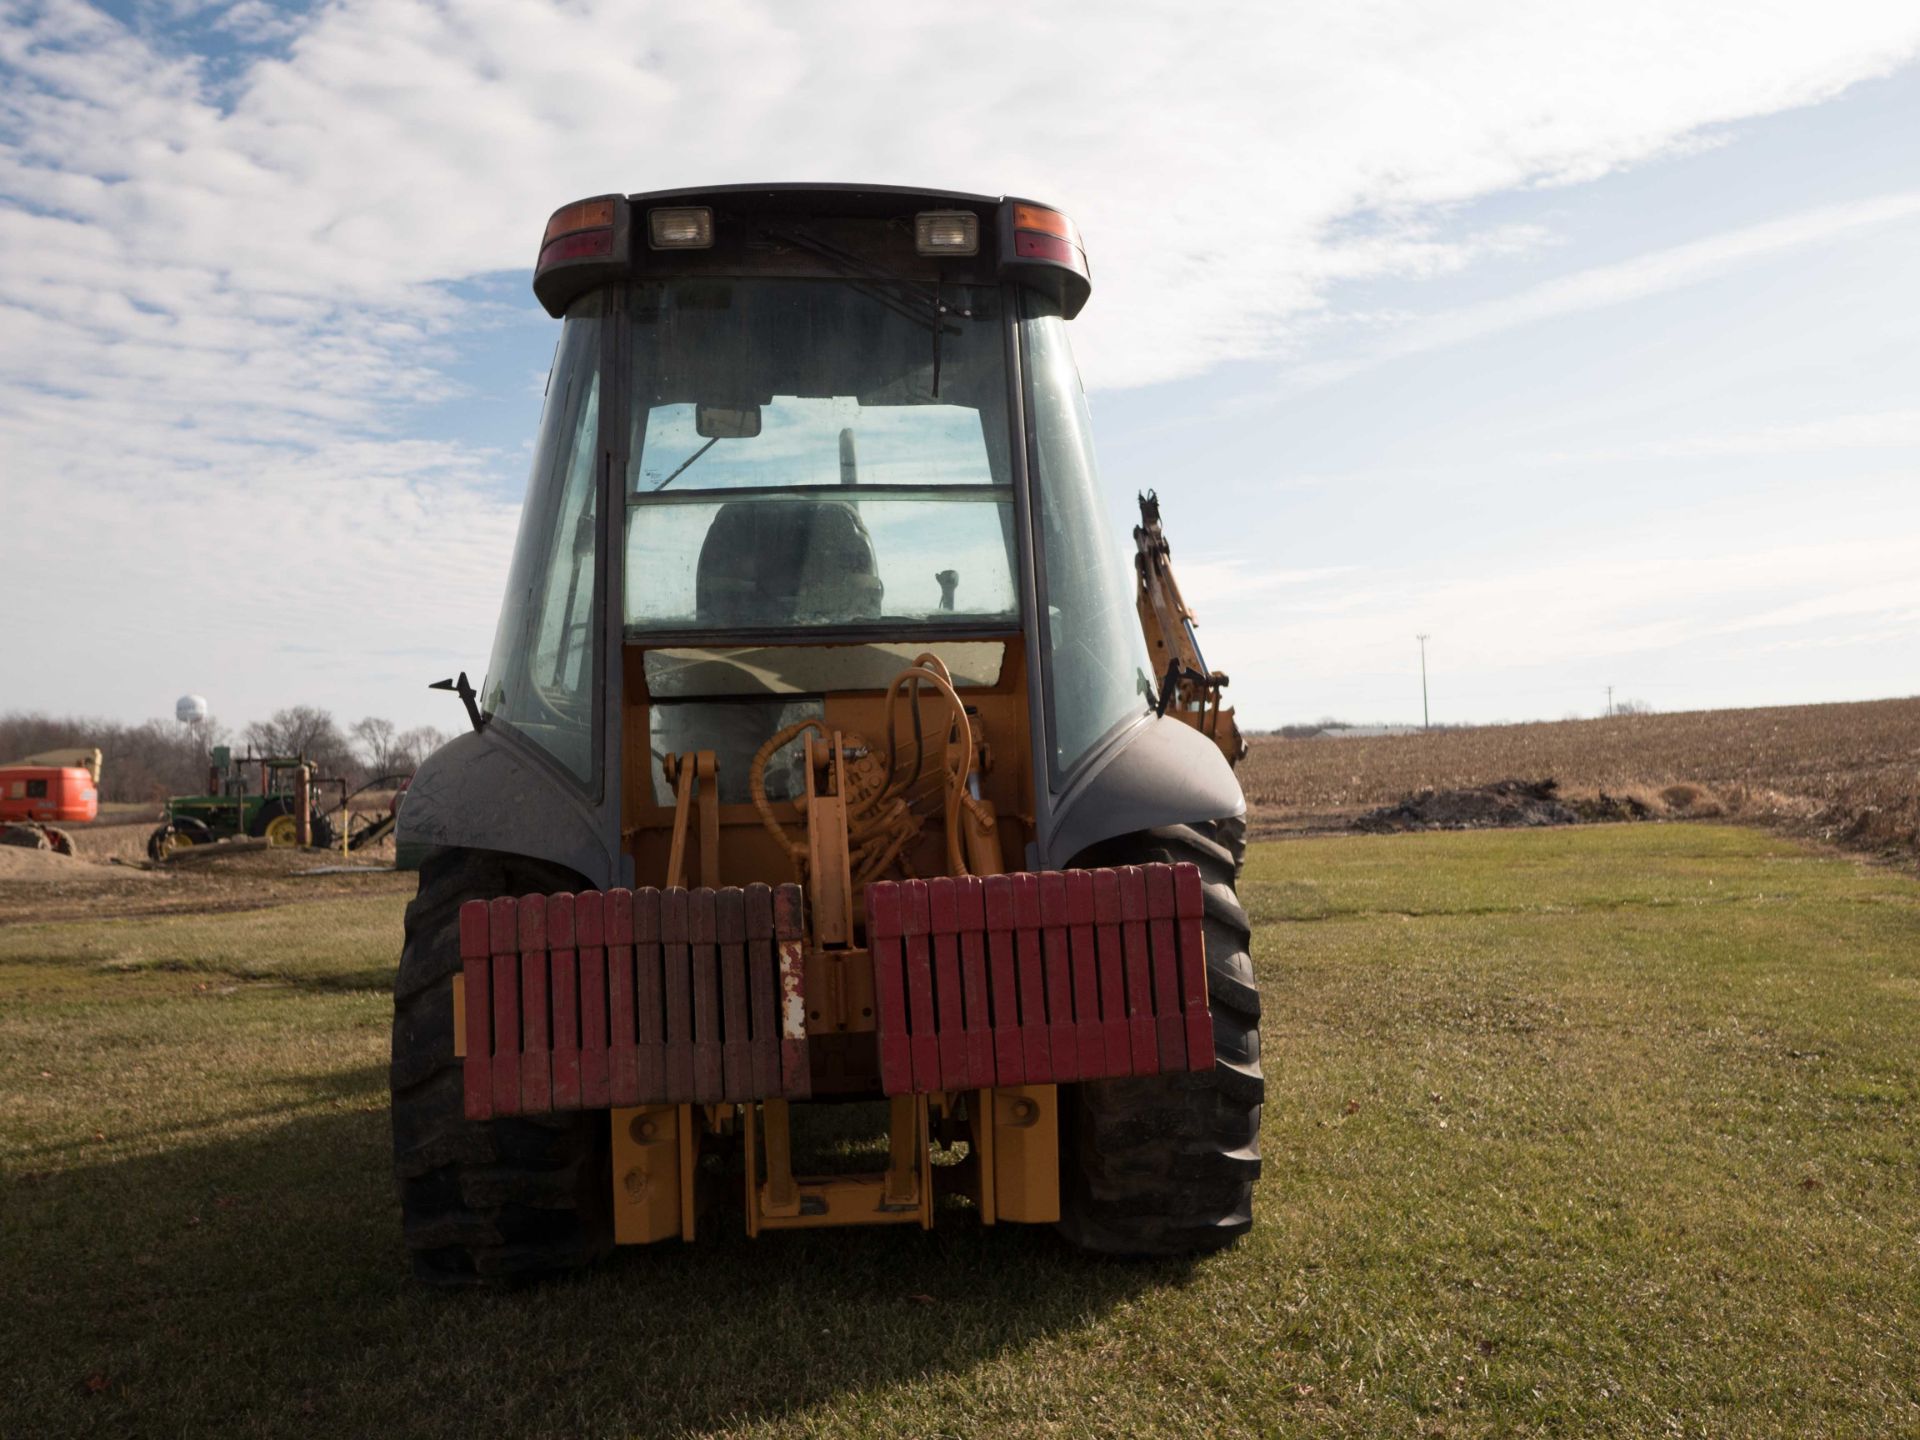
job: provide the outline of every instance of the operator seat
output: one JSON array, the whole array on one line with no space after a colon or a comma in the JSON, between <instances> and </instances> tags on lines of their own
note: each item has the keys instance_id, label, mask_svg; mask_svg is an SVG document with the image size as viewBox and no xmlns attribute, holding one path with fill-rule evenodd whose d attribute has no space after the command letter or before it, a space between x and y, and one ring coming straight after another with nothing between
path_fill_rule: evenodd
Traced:
<instances>
[{"instance_id":1,"label":"operator seat","mask_svg":"<svg viewBox=\"0 0 1920 1440\"><path fill-rule=\"evenodd\" d=\"M696 609L702 626L774 627L844 623L879 618L884 591L871 538L854 505L846 500L783 499L730 502L720 508L703 541L696 571Z\"/></svg>"}]
</instances>

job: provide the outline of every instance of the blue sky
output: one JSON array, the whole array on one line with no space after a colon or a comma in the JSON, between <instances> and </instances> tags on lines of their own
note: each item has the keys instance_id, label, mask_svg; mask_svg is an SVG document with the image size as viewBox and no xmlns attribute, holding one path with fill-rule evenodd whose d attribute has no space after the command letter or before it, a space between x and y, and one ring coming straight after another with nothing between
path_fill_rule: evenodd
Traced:
<instances>
[{"instance_id":1,"label":"blue sky","mask_svg":"<svg viewBox=\"0 0 1920 1440\"><path fill-rule=\"evenodd\" d=\"M1418 719L1418 631L1427 631L1437 719L1485 720L1593 713L1614 693L1668 709L1852 699L1920 690L1920 342L1920 143L1920 87L1911 67L1821 105L1726 126L1700 151L1661 159L1582 185L1506 192L1461 210L1458 226L1537 225L1543 242L1441 279L1393 279L1333 288L1323 326L1288 361L1239 362L1203 378L1097 398L1108 480L1163 492L1178 558L1221 567L1193 589L1211 662L1238 673L1240 702L1258 716ZM1684 281L1641 294L1624 283L1587 306L1409 354L1394 353L1410 334L1554 282L1811 216L1806 235L1749 258L1705 256ZM1300 577L1262 589L1250 615L1238 608L1244 585L1278 574ZM1879 221L1852 212L1903 195L1907 211ZM1544 604L1552 624L1519 614Z\"/></svg>"},{"instance_id":2,"label":"blue sky","mask_svg":"<svg viewBox=\"0 0 1920 1440\"><path fill-rule=\"evenodd\" d=\"M1040 195L1072 211L1087 235L1098 288L1075 332L1122 544L1135 489L1157 488L1201 635L1247 720L1418 718L1418 631L1429 631L1436 720L1591 715L1614 693L1669 709L1913 694L1920 645L1920 15L1894 4L1617 5L1588 15L1517 3L1236 6L1207 28L1162 5L1007 7L992 25L885 5L423 4L348 0L304 10L190 1L106 8L0 3L0 568L15 580L0 628L0 705L144 719L198 689L230 723L300 700L412 724L458 718L423 682L485 661L555 328L532 304L525 268L546 213L577 195L691 182L838 177Z\"/></svg>"}]
</instances>

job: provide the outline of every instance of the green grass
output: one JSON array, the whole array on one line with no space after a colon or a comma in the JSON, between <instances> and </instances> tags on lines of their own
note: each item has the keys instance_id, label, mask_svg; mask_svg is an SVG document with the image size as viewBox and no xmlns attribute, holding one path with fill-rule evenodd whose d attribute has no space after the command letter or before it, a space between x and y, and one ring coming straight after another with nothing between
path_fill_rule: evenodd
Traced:
<instances>
[{"instance_id":1,"label":"green grass","mask_svg":"<svg viewBox=\"0 0 1920 1440\"><path fill-rule=\"evenodd\" d=\"M173 972L220 980L271 981L316 988L372 990L390 989L405 895L325 900L262 909L108 920L87 924L60 922L0 926L0 993L52 988L97 1001L107 999L91 981L101 973Z\"/></svg>"},{"instance_id":2,"label":"green grass","mask_svg":"<svg viewBox=\"0 0 1920 1440\"><path fill-rule=\"evenodd\" d=\"M38 1434L555 1434L1868 1435L1920 1432L1920 883L1747 829L1643 827L1293 841L1256 850L1244 887L1257 923L1270 1097L1256 1232L1232 1252L1189 1266L1088 1262L1040 1231L830 1232L746 1240L724 1219L701 1244L622 1252L591 1277L508 1296L438 1298L406 1283L385 1159L385 996L366 988L395 946L399 904L390 898L193 919L0 929L0 1418L0 1433Z\"/></svg>"}]
</instances>

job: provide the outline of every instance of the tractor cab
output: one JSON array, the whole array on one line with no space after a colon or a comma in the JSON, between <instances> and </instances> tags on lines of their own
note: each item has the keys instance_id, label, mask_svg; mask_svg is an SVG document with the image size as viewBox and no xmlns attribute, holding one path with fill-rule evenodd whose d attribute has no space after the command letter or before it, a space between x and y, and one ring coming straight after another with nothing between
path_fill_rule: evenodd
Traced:
<instances>
[{"instance_id":1,"label":"tractor cab","mask_svg":"<svg viewBox=\"0 0 1920 1440\"><path fill-rule=\"evenodd\" d=\"M1059 210L1024 200L884 187L760 186L601 197L562 207L541 236L533 290L561 326L517 545L486 680L466 697L475 729L421 767L400 824L400 853L423 873L396 997L396 1164L426 1236L452 1178L444 1127L466 1125L474 1153L539 1134L615 1178L514 1242L529 1267L600 1242L692 1238L707 1206L695 1174L726 1166L748 1232L838 1224L928 1224L949 1197L989 1222L1055 1223L1088 1248L1164 1252L1222 1244L1245 1229L1260 1086L1243 920L1232 894L1243 800L1220 748L1174 716L1151 669L1135 587L1097 479L1089 415L1065 331L1092 291L1081 235ZM821 1101L874 1106L884 1168L848 1176L809 1169L806 1116ZM506 1254L466 1242L416 1246L422 1275L484 1277ZM460 1114L447 1116L436 1076L458 1063Z\"/></svg>"},{"instance_id":2,"label":"tractor cab","mask_svg":"<svg viewBox=\"0 0 1920 1440\"><path fill-rule=\"evenodd\" d=\"M519 550L481 705L591 785L607 758L594 693L610 685L628 700L753 702L741 664L726 696L701 696L677 660L678 692L654 697L645 682L646 654L710 642L938 644L993 640L1021 671L1029 626L1053 658L1050 771L1062 778L1111 730L1145 715L1154 689L1125 571L1106 536L1083 398L1063 330L1091 290L1078 232L1061 214L1034 204L907 192L793 188L591 200L554 215L535 272L535 293L563 321ZM1041 606L1032 528L1038 525L1053 563ZM769 694L756 712L770 735L784 705ZM661 717L668 731L690 719L683 708ZM721 783L745 789L743 766Z\"/></svg>"}]
</instances>

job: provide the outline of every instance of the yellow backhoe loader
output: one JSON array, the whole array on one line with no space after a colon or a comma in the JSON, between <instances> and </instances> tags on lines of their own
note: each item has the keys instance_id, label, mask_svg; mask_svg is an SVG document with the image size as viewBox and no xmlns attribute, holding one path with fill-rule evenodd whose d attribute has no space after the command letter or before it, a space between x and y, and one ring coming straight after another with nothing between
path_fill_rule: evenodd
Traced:
<instances>
[{"instance_id":1,"label":"yellow backhoe loader","mask_svg":"<svg viewBox=\"0 0 1920 1440\"><path fill-rule=\"evenodd\" d=\"M561 208L541 236L533 289L562 326L494 652L483 685L451 679L472 727L419 769L398 822L401 857L422 869L396 983L391 1076L395 1165L416 1273L438 1284L486 1283L570 1270L621 1244L691 1240L723 1224L754 1234L850 1225L1049 1224L1079 1248L1119 1255L1189 1253L1228 1245L1251 1225L1263 1083L1248 921L1233 891L1243 832L1237 731L1197 650L1154 513L1145 517L1133 582L1106 529L1090 426L1066 331L1092 292L1085 245L1063 213L1030 200L902 188L784 185L600 196Z\"/></svg>"}]
</instances>

